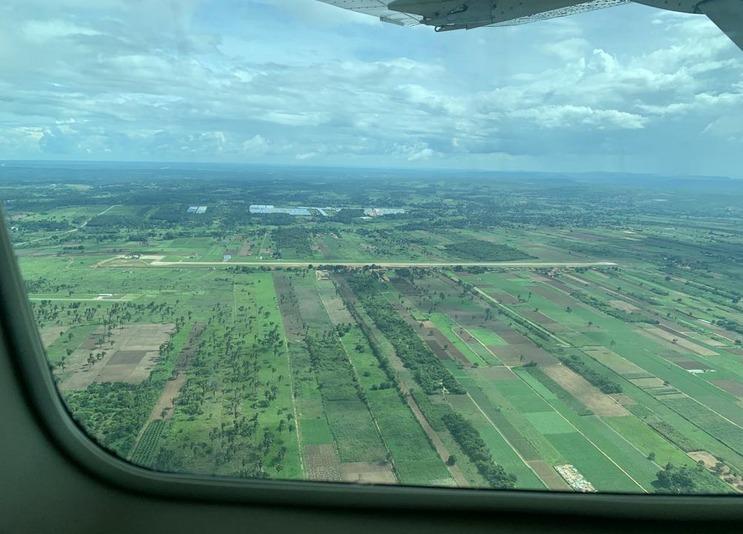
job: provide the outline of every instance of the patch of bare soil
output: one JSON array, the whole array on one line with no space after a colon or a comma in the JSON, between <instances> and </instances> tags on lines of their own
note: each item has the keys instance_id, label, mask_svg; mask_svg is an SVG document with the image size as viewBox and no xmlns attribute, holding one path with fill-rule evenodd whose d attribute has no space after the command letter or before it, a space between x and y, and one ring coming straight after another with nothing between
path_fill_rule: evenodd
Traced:
<instances>
[{"instance_id":1,"label":"patch of bare soil","mask_svg":"<svg viewBox=\"0 0 743 534\"><path fill-rule=\"evenodd\" d=\"M157 402L153 408L147 420L141 429L136 439L135 444L131 449L134 451L150 422L159 419L167 420L171 418L173 414L176 400L187 379L185 372L191 359L195 354L199 346L198 340L206 327L201 323L196 323L193 327L189 335L189 339L179 355L176 363L174 376L166 382L165 386Z\"/></svg>"},{"instance_id":2,"label":"patch of bare soil","mask_svg":"<svg viewBox=\"0 0 743 534\"><path fill-rule=\"evenodd\" d=\"M550 465L543 461L539 460L534 460L527 462L529 465L537 474L548 487L549 490L554 491L572 491L572 489L565 481Z\"/></svg>"},{"instance_id":3,"label":"patch of bare soil","mask_svg":"<svg viewBox=\"0 0 743 534\"><path fill-rule=\"evenodd\" d=\"M640 311L638 307L630 303L620 300L609 300L608 303L614 308L625 312L632 313Z\"/></svg>"},{"instance_id":4,"label":"patch of bare soil","mask_svg":"<svg viewBox=\"0 0 743 534\"><path fill-rule=\"evenodd\" d=\"M246 257L251 256L252 252L252 248L251 244L249 240L246 240L242 242L238 251L238 256L242 257Z\"/></svg>"},{"instance_id":5,"label":"patch of bare soil","mask_svg":"<svg viewBox=\"0 0 743 534\"><path fill-rule=\"evenodd\" d=\"M614 394L610 396L612 396L617 402L623 406L632 406L638 403L631 397L627 395L623 394Z\"/></svg>"},{"instance_id":6,"label":"patch of bare soil","mask_svg":"<svg viewBox=\"0 0 743 534\"><path fill-rule=\"evenodd\" d=\"M659 338L665 342L665 345L671 348L680 347L701 356L716 356L718 353L697 344L683 337L678 332L670 332L661 328L650 327L643 330L654 337Z\"/></svg>"},{"instance_id":7,"label":"patch of bare soil","mask_svg":"<svg viewBox=\"0 0 743 534\"><path fill-rule=\"evenodd\" d=\"M44 348L47 348L55 342L65 331L65 327L55 326L48 326L40 329L39 333L43 344Z\"/></svg>"},{"instance_id":8,"label":"patch of bare soil","mask_svg":"<svg viewBox=\"0 0 743 534\"><path fill-rule=\"evenodd\" d=\"M519 303L518 298L514 296L509 293L501 291L497 291L491 292L488 291L489 294L499 302L503 304L510 305L514 305Z\"/></svg>"},{"instance_id":9,"label":"patch of bare soil","mask_svg":"<svg viewBox=\"0 0 743 534\"><path fill-rule=\"evenodd\" d=\"M293 342L304 340L304 331L302 318L299 312L298 299L289 279L285 274L275 272L273 275L278 302L288 341Z\"/></svg>"},{"instance_id":10,"label":"patch of bare soil","mask_svg":"<svg viewBox=\"0 0 743 534\"><path fill-rule=\"evenodd\" d=\"M462 352L457 349L443 334L437 330L432 330L424 328L425 335L423 337L424 340L434 353L441 358L443 353L443 357L454 359L466 367L471 367L471 363Z\"/></svg>"},{"instance_id":11,"label":"patch of bare soil","mask_svg":"<svg viewBox=\"0 0 743 534\"><path fill-rule=\"evenodd\" d=\"M692 451L687 453L689 457L698 462L702 462L705 468L715 474L722 480L733 487L739 492L743 492L743 477L734 473L726 464L707 451L701 450L697 451Z\"/></svg>"},{"instance_id":12,"label":"patch of bare soil","mask_svg":"<svg viewBox=\"0 0 743 534\"><path fill-rule=\"evenodd\" d=\"M65 377L60 384L60 389L65 390L84 389L93 382L125 382L135 384L141 383L148 377L158 358L160 346L167 341L175 330L175 324L133 324L113 329L107 337L102 329L92 334L81 347L71 354L65 367Z\"/></svg>"},{"instance_id":13,"label":"patch of bare soil","mask_svg":"<svg viewBox=\"0 0 743 534\"><path fill-rule=\"evenodd\" d=\"M341 463L342 480L346 482L350 482L370 484L397 484L397 479L390 465L386 463L377 463L356 462L352 463Z\"/></svg>"},{"instance_id":14,"label":"patch of bare soil","mask_svg":"<svg viewBox=\"0 0 743 534\"><path fill-rule=\"evenodd\" d=\"M444 351L443 347L440 346L436 340L430 340L426 342L428 343L429 347L432 351L438 358L443 360L448 358L448 354Z\"/></svg>"},{"instance_id":15,"label":"patch of bare soil","mask_svg":"<svg viewBox=\"0 0 743 534\"><path fill-rule=\"evenodd\" d=\"M628 415L628 411L613 398L592 385L581 376L564 365L556 364L558 365L550 365L542 368L544 372L564 389L589 408L595 414L601 416L621 416Z\"/></svg>"},{"instance_id":16,"label":"patch of bare soil","mask_svg":"<svg viewBox=\"0 0 743 534\"><path fill-rule=\"evenodd\" d=\"M715 385L724 390L738 397L743 397L743 384L737 381L733 380L712 380L711 382Z\"/></svg>"},{"instance_id":17,"label":"patch of bare soil","mask_svg":"<svg viewBox=\"0 0 743 534\"><path fill-rule=\"evenodd\" d=\"M675 361L676 365L677 365L687 370L706 370L711 369L711 367L703 363L691 360L679 360Z\"/></svg>"},{"instance_id":18,"label":"patch of bare soil","mask_svg":"<svg viewBox=\"0 0 743 534\"><path fill-rule=\"evenodd\" d=\"M334 325L353 324L354 320L341 298L335 294L328 296L321 291L319 293L320 299L331 321ZM334 284L329 279L325 278L326 279L318 279L318 284Z\"/></svg>"},{"instance_id":19,"label":"patch of bare soil","mask_svg":"<svg viewBox=\"0 0 743 534\"><path fill-rule=\"evenodd\" d=\"M344 480L342 476L340 459L335 448L332 444L325 444L321 445L304 445L303 456L307 479L317 481L339 481Z\"/></svg>"}]
</instances>

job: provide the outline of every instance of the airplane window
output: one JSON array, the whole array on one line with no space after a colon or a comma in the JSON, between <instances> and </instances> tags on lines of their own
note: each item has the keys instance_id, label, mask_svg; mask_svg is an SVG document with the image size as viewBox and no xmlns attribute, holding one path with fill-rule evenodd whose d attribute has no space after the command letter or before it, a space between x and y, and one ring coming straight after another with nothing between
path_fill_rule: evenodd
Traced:
<instances>
[{"instance_id":1,"label":"airplane window","mask_svg":"<svg viewBox=\"0 0 743 534\"><path fill-rule=\"evenodd\" d=\"M51 373L72 418L103 448L133 464L161 472L258 479L571 492L734 494L743 491L743 61L739 1L680 2L671 12L660 2L363 1L268 0L157 2L11 0L0 7L0 200Z\"/></svg>"}]
</instances>

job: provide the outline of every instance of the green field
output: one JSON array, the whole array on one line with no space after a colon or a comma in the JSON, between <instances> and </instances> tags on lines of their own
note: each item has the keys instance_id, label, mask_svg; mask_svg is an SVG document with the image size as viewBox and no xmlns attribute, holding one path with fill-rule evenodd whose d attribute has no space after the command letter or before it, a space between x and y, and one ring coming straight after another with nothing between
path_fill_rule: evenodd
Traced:
<instances>
[{"instance_id":1,"label":"green field","mask_svg":"<svg viewBox=\"0 0 743 534\"><path fill-rule=\"evenodd\" d=\"M157 470L238 477L567 491L579 489L557 469L570 464L595 491L653 493L679 490L663 486L657 475L669 464L692 468L683 492L722 493L743 491L743 338L741 209L743 192L720 183L703 194L680 186L661 207L646 200L659 193L649 184L632 190L612 182L575 187L474 180L433 185L421 179L371 180L362 192L351 179L326 192L311 181L270 185L273 204L342 206L304 216L250 214L245 205L268 193L263 181L178 182L179 195L168 196L173 182L148 181L121 187L94 180L82 187L71 176L69 185L39 180L0 186L20 265L51 368L73 416L101 445L133 462ZM395 205L404 212L365 217L364 208ZM193 204L210 206L204 215L187 212ZM618 207L597 198L624 198Z\"/></svg>"}]
</instances>

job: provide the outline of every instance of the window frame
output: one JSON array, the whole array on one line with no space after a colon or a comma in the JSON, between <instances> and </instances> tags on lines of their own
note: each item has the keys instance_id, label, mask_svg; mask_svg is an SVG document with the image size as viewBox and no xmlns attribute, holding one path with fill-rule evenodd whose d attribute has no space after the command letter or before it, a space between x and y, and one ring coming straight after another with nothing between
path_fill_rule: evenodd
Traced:
<instances>
[{"instance_id":1,"label":"window frame","mask_svg":"<svg viewBox=\"0 0 743 534\"><path fill-rule=\"evenodd\" d=\"M361 485L348 483L277 480L253 480L159 472L136 466L101 447L78 426L65 406L53 380L8 232L4 210L0 207L0 333L27 401L47 437L61 453L80 469L103 482L138 494L215 503L240 503L394 510L435 510L561 514L623 518L732 520L743 519L743 495L686 495L682 496L609 493L585 494L566 492L464 489L394 485Z\"/></svg>"}]
</instances>

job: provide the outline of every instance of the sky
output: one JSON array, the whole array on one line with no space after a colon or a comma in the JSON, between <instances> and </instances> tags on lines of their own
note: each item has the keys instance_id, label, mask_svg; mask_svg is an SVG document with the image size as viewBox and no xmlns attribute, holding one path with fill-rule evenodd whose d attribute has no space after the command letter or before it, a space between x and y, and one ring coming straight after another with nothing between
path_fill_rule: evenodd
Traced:
<instances>
[{"instance_id":1,"label":"sky","mask_svg":"<svg viewBox=\"0 0 743 534\"><path fill-rule=\"evenodd\" d=\"M0 6L0 159L200 162L558 172L620 172L743 177L743 53L703 16L677 14L634 4L529 25L437 33L428 27L402 28L312 0L5 0Z\"/></svg>"}]
</instances>

